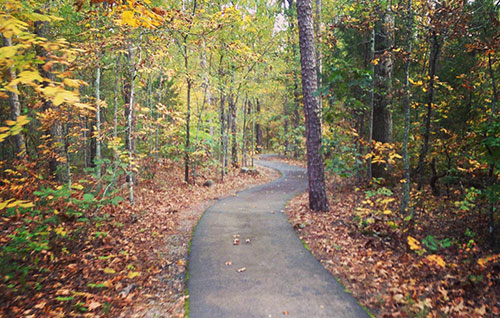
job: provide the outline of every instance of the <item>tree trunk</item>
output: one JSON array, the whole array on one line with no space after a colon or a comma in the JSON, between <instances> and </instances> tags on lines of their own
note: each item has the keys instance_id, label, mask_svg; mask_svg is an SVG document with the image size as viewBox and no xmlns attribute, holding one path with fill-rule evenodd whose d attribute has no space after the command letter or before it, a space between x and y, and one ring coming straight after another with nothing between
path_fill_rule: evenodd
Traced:
<instances>
[{"instance_id":1,"label":"tree trunk","mask_svg":"<svg viewBox=\"0 0 500 318\"><path fill-rule=\"evenodd\" d=\"M393 137L392 135L393 127L391 107L393 59L391 51L393 39L394 19L390 12L386 12L382 23L377 23L375 31L375 51L380 53L376 57L378 61L375 66L374 73L374 90L373 121L373 140L384 143L393 143ZM388 165L377 163L372 165L372 176L376 178L385 177L388 175Z\"/></svg>"},{"instance_id":2,"label":"tree trunk","mask_svg":"<svg viewBox=\"0 0 500 318\"><path fill-rule=\"evenodd\" d=\"M307 161L309 185L309 204L311 209L315 211L328 211L328 202L324 177L324 170L323 161L320 153L321 139L321 110L318 106L318 102L315 93L317 89L316 65L311 0L297 0L297 13L299 28L299 40L300 46L302 81L304 108L306 123L306 133Z\"/></svg>"},{"instance_id":3,"label":"tree trunk","mask_svg":"<svg viewBox=\"0 0 500 318\"><path fill-rule=\"evenodd\" d=\"M402 148L403 146L403 169L405 182L403 186L403 194L401 202L401 215L407 215L410 199L410 188L411 184L409 162L408 147L410 127L411 123L411 99L409 85L409 75L411 59L411 54L413 34L413 16L411 8L412 4L411 0L407 0L407 30L405 42L405 50L407 54L404 67L404 89L405 93L404 98L404 134Z\"/></svg>"},{"instance_id":4,"label":"tree trunk","mask_svg":"<svg viewBox=\"0 0 500 318\"><path fill-rule=\"evenodd\" d=\"M95 91L96 103L96 133L95 137L96 149L96 172L98 181L101 177L101 163L102 159L101 150L101 112L100 103L101 105L100 96L100 89L101 73L101 69L99 64L96 69Z\"/></svg>"},{"instance_id":5,"label":"tree trunk","mask_svg":"<svg viewBox=\"0 0 500 318\"><path fill-rule=\"evenodd\" d=\"M206 77L204 85L204 92L202 104L198 114L198 118L196 130L195 140L194 144L197 145L198 143L199 136L199 132L201 128L202 121L202 117L207 101L207 96L209 88L209 86L208 77ZM197 174L197 160L195 160L193 164L192 174L193 178L193 183L195 183Z\"/></svg>"},{"instance_id":6,"label":"tree trunk","mask_svg":"<svg viewBox=\"0 0 500 318\"><path fill-rule=\"evenodd\" d=\"M155 114L155 119L154 117L155 123L155 148L154 146L155 156L156 160L158 161L160 152L159 137L159 116L158 109L156 109ZM158 103L162 103L163 93L163 75L160 76L160 77L158 89Z\"/></svg>"},{"instance_id":7,"label":"tree trunk","mask_svg":"<svg viewBox=\"0 0 500 318\"><path fill-rule=\"evenodd\" d=\"M316 63L317 81L317 85L320 89L322 85L322 57L320 44L321 42L321 18L322 0L315 0L316 7L315 10L315 17L314 24L316 39ZM318 95L318 105L321 110L322 108L322 95Z\"/></svg>"},{"instance_id":8,"label":"tree trunk","mask_svg":"<svg viewBox=\"0 0 500 318\"><path fill-rule=\"evenodd\" d=\"M129 55L129 61L131 69L130 90L127 121L127 148L129 155L129 166L127 176L128 176L129 190L129 200L131 205L135 204L134 203L134 186L135 180L134 171L135 149L134 135L135 131L134 118L135 110L135 81L137 74L137 69L135 61L135 57L133 44L129 43L128 51ZM140 65L140 57L139 61L138 65Z\"/></svg>"},{"instance_id":9,"label":"tree trunk","mask_svg":"<svg viewBox=\"0 0 500 318\"><path fill-rule=\"evenodd\" d=\"M187 99L186 128L185 152L185 159L184 157L185 165L185 174L184 178L186 183L189 183L189 172L190 150L190 127L191 105L191 92L192 82L188 73L189 68L188 61L189 58L187 50L187 34L184 38L184 64L186 73L187 95Z\"/></svg>"},{"instance_id":10,"label":"tree trunk","mask_svg":"<svg viewBox=\"0 0 500 318\"><path fill-rule=\"evenodd\" d=\"M300 103L299 96L298 83L298 79L296 75L294 75L294 83L295 81L294 88L294 122L293 120L294 126L294 157L297 158L299 157L299 143L300 139L298 135L300 126Z\"/></svg>"},{"instance_id":11,"label":"tree trunk","mask_svg":"<svg viewBox=\"0 0 500 318\"><path fill-rule=\"evenodd\" d=\"M288 100L287 95L285 95L285 99L283 104L284 120L284 154L285 158L288 154L289 148L289 122L288 105Z\"/></svg>"},{"instance_id":12,"label":"tree trunk","mask_svg":"<svg viewBox=\"0 0 500 318\"><path fill-rule=\"evenodd\" d=\"M119 85L121 70L121 51L118 55L116 65L115 71L114 90L113 103L114 101L113 116L113 138L116 139L118 138L117 130L118 124L118 93ZM115 163L118 159L118 154L116 150L114 152L114 157Z\"/></svg>"},{"instance_id":13,"label":"tree trunk","mask_svg":"<svg viewBox=\"0 0 500 318\"><path fill-rule=\"evenodd\" d=\"M368 151L372 152L373 151L372 147L373 143L372 144L373 138L373 128L374 110L375 72L375 66L373 62L375 58L375 27L373 27L370 33L369 48L370 69L372 74L372 78L369 96L369 104L368 127L368 134L367 139L369 143ZM367 180L370 182L372 178L372 168L371 157L369 157L367 161Z\"/></svg>"},{"instance_id":14,"label":"tree trunk","mask_svg":"<svg viewBox=\"0 0 500 318\"><path fill-rule=\"evenodd\" d=\"M225 172L226 164L226 159L225 155L227 146L226 138L225 119L225 108L224 110L225 97L222 88L220 90L220 126L221 132L220 130L221 138L221 180L224 181Z\"/></svg>"},{"instance_id":15,"label":"tree trunk","mask_svg":"<svg viewBox=\"0 0 500 318\"><path fill-rule=\"evenodd\" d=\"M247 167L247 150L246 146L247 146L246 136L247 116L248 107L251 105L247 95L246 94L245 98L243 110L243 121L242 142L242 167Z\"/></svg>"},{"instance_id":16,"label":"tree trunk","mask_svg":"<svg viewBox=\"0 0 500 318\"><path fill-rule=\"evenodd\" d=\"M237 120L236 122L237 116L237 107L235 98L232 96L230 96L229 103L230 110L231 130L231 136L232 134L231 142L232 140L231 149L231 159L232 165L233 167L237 167L238 163L237 146Z\"/></svg>"},{"instance_id":17,"label":"tree trunk","mask_svg":"<svg viewBox=\"0 0 500 318\"><path fill-rule=\"evenodd\" d=\"M429 143L431 127L432 113L432 106L434 98L434 86L436 70L437 63L440 52L441 46L439 42L438 35L434 29L431 36L432 43L431 44L431 49L429 59L429 80L428 84L427 107L427 113L425 119L425 124L424 139L420 153L419 157L417 170L418 178L417 189L420 190L423 184L423 180L425 171L425 158L429 149Z\"/></svg>"},{"instance_id":18,"label":"tree trunk","mask_svg":"<svg viewBox=\"0 0 500 318\"><path fill-rule=\"evenodd\" d=\"M64 141L62 125L59 119L55 119L51 126L47 130L46 134L50 136L47 140L47 147L52 150L52 152L49 158L49 167L50 175L60 182L65 182L69 179L69 175L67 173L68 169L61 164L64 162L63 158L65 158ZM49 23L45 21L37 21L35 24L35 34L43 38L49 38L50 31L49 28ZM49 67L47 71L44 68L44 64L38 64L39 70L42 77L54 81L56 76L50 71ZM49 60L49 53L42 47L37 45L36 49L37 55L43 58L47 63ZM50 100L44 99L43 102L43 110L46 111L53 109L58 112L56 108ZM42 86L47 86L48 82L43 82ZM48 2L46 6L46 11L48 11ZM41 14L41 11L36 12Z\"/></svg>"},{"instance_id":19,"label":"tree trunk","mask_svg":"<svg viewBox=\"0 0 500 318\"><path fill-rule=\"evenodd\" d=\"M18 94L9 90L10 112L10 119L16 122L21 113L21 107ZM18 159L26 154L26 148L24 134L21 132L14 136L14 147L15 145L14 153ZM14 67L9 67L9 81L14 81L17 76ZM12 38L4 38L4 46L12 46ZM13 91L17 91L17 84L11 86Z\"/></svg>"},{"instance_id":20,"label":"tree trunk","mask_svg":"<svg viewBox=\"0 0 500 318\"><path fill-rule=\"evenodd\" d=\"M255 124L255 111L254 107L250 107L252 122L252 130L251 147L252 147L251 154L251 166L254 167L255 146Z\"/></svg>"},{"instance_id":21,"label":"tree trunk","mask_svg":"<svg viewBox=\"0 0 500 318\"><path fill-rule=\"evenodd\" d=\"M493 70L491 54L492 53L488 53L488 68L491 81L493 94L492 99L490 116L488 120L488 126L492 126L491 125L496 115L496 104L498 101L498 93L495 75ZM494 216L495 212L495 204L499 199L493 199L493 195L490 199L489 210L489 225L490 243L492 247L498 249L496 242L495 220ZM490 185L493 186L498 183L498 180L494 173L496 166L496 162L494 161L488 164L489 172ZM487 150L490 156L493 156L493 151L487 146ZM483 136L486 137L486 134Z\"/></svg>"},{"instance_id":22,"label":"tree trunk","mask_svg":"<svg viewBox=\"0 0 500 318\"><path fill-rule=\"evenodd\" d=\"M262 131L260 122L260 118L261 106L259 100L260 99L256 99L256 113L253 115L256 116L255 121L256 121L255 125L256 135L256 150L257 152L261 152L262 148Z\"/></svg>"}]
</instances>

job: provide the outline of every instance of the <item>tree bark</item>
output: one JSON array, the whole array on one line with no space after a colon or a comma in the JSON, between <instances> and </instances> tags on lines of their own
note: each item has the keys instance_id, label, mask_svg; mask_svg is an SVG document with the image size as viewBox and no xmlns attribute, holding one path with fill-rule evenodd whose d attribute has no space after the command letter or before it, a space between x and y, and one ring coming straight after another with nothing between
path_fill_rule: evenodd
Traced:
<instances>
[{"instance_id":1,"label":"tree bark","mask_svg":"<svg viewBox=\"0 0 500 318\"><path fill-rule=\"evenodd\" d=\"M288 101L287 95L285 95L285 99L283 104L284 120L284 154L285 158L288 155L290 143L289 145L289 120Z\"/></svg>"},{"instance_id":2,"label":"tree bark","mask_svg":"<svg viewBox=\"0 0 500 318\"><path fill-rule=\"evenodd\" d=\"M69 179L69 175L67 173L68 169L62 166L63 160L59 159L65 157L63 129L60 119L55 119L51 126L48 128L46 133L50 136L47 140L47 147L53 151L49 158L49 167L50 175L54 177L56 181L65 182ZM49 38L49 24L45 21L37 21L35 24L35 33L40 37ZM55 81L55 75L49 70L46 71L43 67L45 65L39 64L39 71L42 77L51 81ZM43 58L47 63L49 59L48 53L42 46L37 46L36 49L37 55ZM46 111L56 108L50 100L44 99L43 102L43 110ZM49 82L44 82L41 86L47 86ZM47 2L45 10L48 11L48 4ZM36 12L41 14L41 11Z\"/></svg>"},{"instance_id":3,"label":"tree bark","mask_svg":"<svg viewBox=\"0 0 500 318\"><path fill-rule=\"evenodd\" d=\"M369 49L370 69L372 74L372 78L369 96L368 133L367 139L369 143L368 151L372 152L373 130L374 109L375 73L375 66L373 62L375 58L375 28L374 26L370 32ZM366 176L368 181L370 182L372 178L372 168L371 157L369 157L367 161L367 174Z\"/></svg>"},{"instance_id":4,"label":"tree bark","mask_svg":"<svg viewBox=\"0 0 500 318\"><path fill-rule=\"evenodd\" d=\"M117 128L118 126L118 94L119 84L121 69L121 53L120 51L117 58L115 71L116 71L115 75L114 86L114 96L113 103L114 101L113 116L113 137L114 139L118 138ZM114 159L116 162L118 158L118 154L116 150L114 152Z\"/></svg>"},{"instance_id":5,"label":"tree bark","mask_svg":"<svg viewBox=\"0 0 500 318\"><path fill-rule=\"evenodd\" d=\"M493 70L493 66L492 62L491 53L488 53L488 68L492 86L492 90L493 94L492 99L490 116L488 120L488 127L492 124L496 114L496 104L498 101L498 93L495 75ZM495 204L497 200L491 198L489 205L489 225L490 243L492 247L498 249L496 242L496 235L495 220L494 216L495 212ZM496 177L494 173L496 166L496 162L494 161L488 164L489 172L489 177L491 185L498 183L498 179ZM489 146L487 150L490 156L493 156L493 153ZM484 136L486 137L486 133Z\"/></svg>"},{"instance_id":6,"label":"tree bark","mask_svg":"<svg viewBox=\"0 0 500 318\"><path fill-rule=\"evenodd\" d=\"M222 88L220 90L220 120L221 148L221 180L224 181L225 171L226 165L227 165L225 156L227 145L225 123L225 108L224 110L225 97Z\"/></svg>"},{"instance_id":7,"label":"tree bark","mask_svg":"<svg viewBox=\"0 0 500 318\"><path fill-rule=\"evenodd\" d=\"M417 189L420 190L423 184L424 175L425 171L425 160L427 153L429 149L429 143L431 127L432 113L432 106L434 99L434 86L437 62L440 53L441 45L440 45L437 32L433 29L431 36L431 49L429 59L429 80L428 84L427 107L427 113L425 119L425 124L424 139L420 153L419 157L417 170L418 176Z\"/></svg>"},{"instance_id":8,"label":"tree bark","mask_svg":"<svg viewBox=\"0 0 500 318\"><path fill-rule=\"evenodd\" d=\"M246 134L247 118L247 112L249 115L249 107L251 107L251 104L249 100L248 101L248 97L246 94L245 98L243 110L243 121L242 142L242 167L247 167L247 138Z\"/></svg>"},{"instance_id":9,"label":"tree bark","mask_svg":"<svg viewBox=\"0 0 500 318\"><path fill-rule=\"evenodd\" d=\"M230 112L231 128L231 136L232 134L231 141L232 141L231 146L231 158L232 166L235 167L238 165L237 144L238 144L237 139L237 107L235 98L232 96L230 96L229 101Z\"/></svg>"},{"instance_id":10,"label":"tree bark","mask_svg":"<svg viewBox=\"0 0 500 318\"><path fill-rule=\"evenodd\" d=\"M391 49L393 40L394 19L391 13L387 11L381 24L377 22L375 33L375 51L380 52L376 57L379 62L375 65L374 74L374 90L373 121L373 140L384 143L393 143L393 125L391 107L393 60ZM388 176L388 164L372 164L372 176L376 178Z\"/></svg>"},{"instance_id":11,"label":"tree bark","mask_svg":"<svg viewBox=\"0 0 500 318\"><path fill-rule=\"evenodd\" d=\"M100 95L101 67L98 65L96 69L95 89L96 105L96 133L95 137L96 149L96 167L97 179L101 179L101 163L102 159L101 148L101 113L100 102L101 104Z\"/></svg>"},{"instance_id":12,"label":"tree bark","mask_svg":"<svg viewBox=\"0 0 500 318\"><path fill-rule=\"evenodd\" d=\"M251 147L251 166L254 167L255 146L255 107L250 107L251 116L252 124L252 128Z\"/></svg>"},{"instance_id":13,"label":"tree bark","mask_svg":"<svg viewBox=\"0 0 500 318\"><path fill-rule=\"evenodd\" d=\"M315 0L316 7L315 10L315 18L314 22L316 41L316 63L317 81L317 85L320 89L322 85L322 56L320 47L321 39L321 20L322 0ZM322 95L319 95L318 100L318 104L320 109L322 109Z\"/></svg>"},{"instance_id":14,"label":"tree bark","mask_svg":"<svg viewBox=\"0 0 500 318\"><path fill-rule=\"evenodd\" d=\"M404 134L402 148L403 146L403 169L405 182L403 186L403 195L401 201L401 215L407 215L410 199L410 188L411 184L409 162L408 146L411 121L411 99L409 85L409 75L411 59L411 54L413 35L413 23L412 4L411 0L407 0L407 30L405 42L405 50L407 55L404 66L404 93L405 91L404 100Z\"/></svg>"},{"instance_id":15,"label":"tree bark","mask_svg":"<svg viewBox=\"0 0 500 318\"><path fill-rule=\"evenodd\" d=\"M254 115L255 116L256 116L255 120L256 146L256 150L257 152L261 152L262 148L262 131L260 122L260 118L261 106L259 100L260 99L256 99L256 111Z\"/></svg>"},{"instance_id":16,"label":"tree bark","mask_svg":"<svg viewBox=\"0 0 500 318\"><path fill-rule=\"evenodd\" d=\"M191 93L192 81L188 73L189 68L188 61L189 63L189 58L187 50L187 34L184 37L184 64L186 73L187 95L187 99L186 128L185 152L185 159L184 157L185 165L185 182L189 184L189 172L190 150L190 127L191 105Z\"/></svg>"},{"instance_id":17,"label":"tree bark","mask_svg":"<svg viewBox=\"0 0 500 318\"><path fill-rule=\"evenodd\" d=\"M21 113L21 107L18 94L14 92L9 91L10 113L10 119L16 122ZM23 132L21 132L14 136L13 135L14 141L14 153L18 159L26 154L26 149L25 140ZM9 67L9 81L15 80L17 76L14 67ZM4 38L4 46L12 46L12 38ZM13 90L17 92L17 85L12 85Z\"/></svg>"},{"instance_id":18,"label":"tree bark","mask_svg":"<svg viewBox=\"0 0 500 318\"><path fill-rule=\"evenodd\" d=\"M298 80L297 75L294 75L294 122L293 120L294 126L294 157L297 158L299 157L299 143L300 139L298 135L299 131L301 118L300 117L300 102L299 97Z\"/></svg>"},{"instance_id":19,"label":"tree bark","mask_svg":"<svg viewBox=\"0 0 500 318\"><path fill-rule=\"evenodd\" d=\"M297 0L297 13L299 29L299 39L301 58L301 66L304 109L306 121L306 133L307 161L309 185L309 204L311 209L315 211L328 211L328 202L324 177L324 170L323 161L320 153L321 141L321 113L315 93L317 90L317 80L313 25L311 0Z\"/></svg>"},{"instance_id":20,"label":"tree bark","mask_svg":"<svg viewBox=\"0 0 500 318\"><path fill-rule=\"evenodd\" d=\"M135 81L137 74L137 69L135 61L135 57L133 44L129 43L128 51L129 57L129 61L131 69L130 90L127 121L127 148L129 155L129 164L127 176L128 176L129 190L129 200L131 205L135 204L134 203L134 186L135 180L134 171L135 149L135 143L134 139L135 127L134 121L135 110ZM139 61L138 65L140 65L140 57Z\"/></svg>"}]
</instances>

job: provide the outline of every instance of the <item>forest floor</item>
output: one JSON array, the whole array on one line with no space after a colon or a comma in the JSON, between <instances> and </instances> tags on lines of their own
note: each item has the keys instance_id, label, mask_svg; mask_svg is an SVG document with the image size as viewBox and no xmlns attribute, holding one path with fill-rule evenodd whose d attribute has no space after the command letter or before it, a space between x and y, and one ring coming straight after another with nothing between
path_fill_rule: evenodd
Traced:
<instances>
[{"instance_id":1,"label":"forest floor","mask_svg":"<svg viewBox=\"0 0 500 318\"><path fill-rule=\"evenodd\" d=\"M274 170L258 167L257 174L241 173L239 169L230 170L223 183L219 181L218 171L208 169L202 170L194 185L183 182L183 170L179 164L165 161L149 171L157 171L155 175L141 180L135 190L136 203L131 207L126 200L115 206L105 206L93 215L89 210L89 216L92 220L92 226L78 223L64 229L69 233L84 229L83 239L76 239L62 251L53 251L49 257L40 260L38 266L40 274L33 275L33 281L27 281L22 290L14 287L5 288L0 297L0 317L184 317L185 295L184 288L189 244L193 229L205 209L218 199L232 195L239 191L258 184L266 183L280 175ZM208 187L202 184L209 179L216 181ZM125 187L122 196L126 197Z\"/></svg>"},{"instance_id":2,"label":"forest floor","mask_svg":"<svg viewBox=\"0 0 500 318\"><path fill-rule=\"evenodd\" d=\"M360 225L360 219L356 211L366 196L354 184L331 175L327 179L327 190L330 200L329 212L313 212L308 207L308 194L304 193L291 200L285 211L299 236L303 239L313 254L353 295L377 317L500 317L500 254L495 254L487 248L487 239L476 234L487 221L484 216L472 212L459 215L450 208L433 214L431 209L418 215L411 228L392 227L379 220L367 228ZM428 206L441 209L451 203L449 198L436 199L430 194L426 195L434 201ZM426 242L424 238L431 233L438 243ZM412 242L408 235L417 239ZM486 247L481 249L479 241ZM471 230L466 226L476 226ZM443 242L453 242L444 246Z\"/></svg>"}]
</instances>

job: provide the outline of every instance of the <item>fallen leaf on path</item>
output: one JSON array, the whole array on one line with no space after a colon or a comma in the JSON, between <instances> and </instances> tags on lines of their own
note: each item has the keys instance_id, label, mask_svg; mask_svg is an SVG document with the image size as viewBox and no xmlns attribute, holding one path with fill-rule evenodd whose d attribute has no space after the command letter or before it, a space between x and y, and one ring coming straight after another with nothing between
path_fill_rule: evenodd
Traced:
<instances>
[{"instance_id":1,"label":"fallen leaf on path","mask_svg":"<svg viewBox=\"0 0 500 318\"><path fill-rule=\"evenodd\" d=\"M92 301L88 306L88 309L91 311L100 307L101 305L102 304L96 301Z\"/></svg>"},{"instance_id":2,"label":"fallen leaf on path","mask_svg":"<svg viewBox=\"0 0 500 318\"><path fill-rule=\"evenodd\" d=\"M46 301L43 301L39 303L34 306L35 309L43 309L45 307L46 303Z\"/></svg>"},{"instance_id":3,"label":"fallen leaf on path","mask_svg":"<svg viewBox=\"0 0 500 318\"><path fill-rule=\"evenodd\" d=\"M132 279L136 277L141 275L141 273L139 272L130 271L127 276L130 279Z\"/></svg>"}]
</instances>

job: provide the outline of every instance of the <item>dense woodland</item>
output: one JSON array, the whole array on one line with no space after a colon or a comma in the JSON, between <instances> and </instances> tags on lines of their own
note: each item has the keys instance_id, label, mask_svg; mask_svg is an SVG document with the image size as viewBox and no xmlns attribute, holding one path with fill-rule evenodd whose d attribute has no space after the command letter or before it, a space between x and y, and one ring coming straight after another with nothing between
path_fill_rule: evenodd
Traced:
<instances>
[{"instance_id":1,"label":"dense woodland","mask_svg":"<svg viewBox=\"0 0 500 318\"><path fill-rule=\"evenodd\" d=\"M350 232L381 244L378 249L408 255L398 261L415 264L415 277L377 292L398 296L364 303L376 316L429 317L492 317L500 314L500 211L500 127L498 106L500 73L500 2L496 0L299 0L181 1L155 0L0 0L0 67L2 74L0 89L0 176L0 316L118 316L129 293L121 294L123 281L146 280L155 272L114 261L125 254L106 254L105 245L144 215L138 212L122 221L121 212L140 211L150 192L139 190L156 183L173 184L179 189L165 192L165 202L178 201L185 195L201 196L203 185L230 183L241 168L253 166L257 154L270 152L308 163L309 187L307 216L296 224L302 231L319 215L335 215L331 210L349 202L342 222L351 222ZM81 274L79 267L94 264L96 273ZM435 286L435 290L411 290L415 284ZM140 263L140 256L129 261Z\"/></svg>"}]
</instances>

